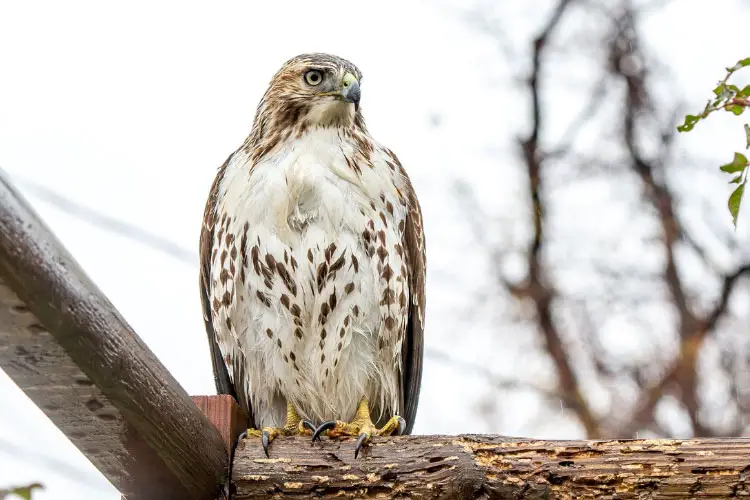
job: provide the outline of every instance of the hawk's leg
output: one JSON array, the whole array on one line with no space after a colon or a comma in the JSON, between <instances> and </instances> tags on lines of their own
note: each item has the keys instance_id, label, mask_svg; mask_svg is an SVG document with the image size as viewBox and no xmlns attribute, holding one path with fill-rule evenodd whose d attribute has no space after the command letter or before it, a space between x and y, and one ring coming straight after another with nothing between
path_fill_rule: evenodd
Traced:
<instances>
[{"instance_id":1,"label":"hawk's leg","mask_svg":"<svg viewBox=\"0 0 750 500\"><path fill-rule=\"evenodd\" d=\"M368 398L362 397L358 404L355 416L351 422L335 421L328 421L321 424L314 432L312 437L313 441L320 438L323 433L327 431L327 436L331 437L346 436L358 436L355 448L355 459L359 452L364 445L368 444L372 436L381 436L398 435L402 434L406 427L406 423L402 417L395 415L382 427L378 429L371 420Z\"/></svg>"},{"instance_id":2,"label":"hawk's leg","mask_svg":"<svg viewBox=\"0 0 750 500\"><path fill-rule=\"evenodd\" d=\"M310 421L301 419L293 405L287 401L287 411L286 422L283 427L264 427L261 429L248 429L244 436L260 437L266 457L269 457L268 448L269 444L278 436L303 435L301 434L312 435L316 428L314 424Z\"/></svg>"}]
</instances>

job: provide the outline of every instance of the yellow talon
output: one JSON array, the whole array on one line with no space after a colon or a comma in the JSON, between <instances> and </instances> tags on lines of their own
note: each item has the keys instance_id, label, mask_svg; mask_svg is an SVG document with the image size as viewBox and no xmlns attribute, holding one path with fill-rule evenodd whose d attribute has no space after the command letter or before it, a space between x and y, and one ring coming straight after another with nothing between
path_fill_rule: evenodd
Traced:
<instances>
[{"instance_id":1,"label":"yellow talon","mask_svg":"<svg viewBox=\"0 0 750 500\"><path fill-rule=\"evenodd\" d=\"M247 437L260 437L266 457L269 457L268 447L273 440L279 436L304 435L312 435L316 427L309 421L301 419L296 410L290 402L287 402L287 413L285 425L282 427L264 427L260 429L249 428L246 432Z\"/></svg>"},{"instance_id":2,"label":"yellow talon","mask_svg":"<svg viewBox=\"0 0 750 500\"><path fill-rule=\"evenodd\" d=\"M359 401L355 415L351 422L335 421L331 421L325 422L318 427L313 434L313 441L317 439L326 431L328 437L351 436L359 436L355 448L355 459L363 446L369 443L372 436L387 436L395 434L401 434L406 427L406 423L402 417L395 415L382 427L379 430L371 420L369 408L369 402L367 398L363 397Z\"/></svg>"}]
</instances>

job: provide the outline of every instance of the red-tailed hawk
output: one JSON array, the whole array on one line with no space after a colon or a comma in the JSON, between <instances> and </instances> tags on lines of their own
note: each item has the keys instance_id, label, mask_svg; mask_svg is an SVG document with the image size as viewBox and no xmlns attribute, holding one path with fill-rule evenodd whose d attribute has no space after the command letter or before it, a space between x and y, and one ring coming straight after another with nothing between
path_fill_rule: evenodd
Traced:
<instances>
[{"instance_id":1,"label":"red-tailed hawk","mask_svg":"<svg viewBox=\"0 0 750 500\"><path fill-rule=\"evenodd\" d=\"M359 436L354 455L374 435L411 432L416 413L421 381L425 303L425 249L420 206L409 179L395 154L369 136L359 104L361 73L351 62L326 54L304 54L287 61L272 79L258 107L250 136L221 166L210 191L200 241L200 286L218 393L232 394L249 414L252 427L247 434L261 437L265 451L274 436L300 433Z\"/></svg>"}]
</instances>

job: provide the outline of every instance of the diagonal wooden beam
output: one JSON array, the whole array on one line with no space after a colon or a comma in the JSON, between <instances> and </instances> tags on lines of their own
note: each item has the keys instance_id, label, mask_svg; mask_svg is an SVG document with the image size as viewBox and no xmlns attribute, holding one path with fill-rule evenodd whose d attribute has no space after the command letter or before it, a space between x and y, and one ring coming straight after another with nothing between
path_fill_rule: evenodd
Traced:
<instances>
[{"instance_id":1,"label":"diagonal wooden beam","mask_svg":"<svg viewBox=\"0 0 750 500\"><path fill-rule=\"evenodd\" d=\"M0 171L0 366L13 380L124 496L130 499L214 499L220 494L228 476L229 458L222 437L184 390L127 323Z\"/></svg>"}]
</instances>

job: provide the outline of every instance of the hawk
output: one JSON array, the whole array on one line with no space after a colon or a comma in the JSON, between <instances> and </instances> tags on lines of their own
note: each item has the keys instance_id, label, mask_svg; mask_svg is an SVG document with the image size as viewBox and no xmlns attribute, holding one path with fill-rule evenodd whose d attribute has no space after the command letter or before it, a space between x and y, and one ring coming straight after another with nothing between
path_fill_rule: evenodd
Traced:
<instances>
[{"instance_id":1,"label":"hawk","mask_svg":"<svg viewBox=\"0 0 750 500\"><path fill-rule=\"evenodd\" d=\"M355 456L373 435L410 434L416 414L421 382L425 312L425 244L420 206L411 182L395 153L370 137L359 105L362 73L353 63L330 54L302 54L287 61L272 79L257 109L251 131L244 143L219 168L208 197L200 239L200 290L218 394L232 394L250 417L249 436L260 437L267 456L269 443L278 435L357 436Z\"/></svg>"}]
</instances>

